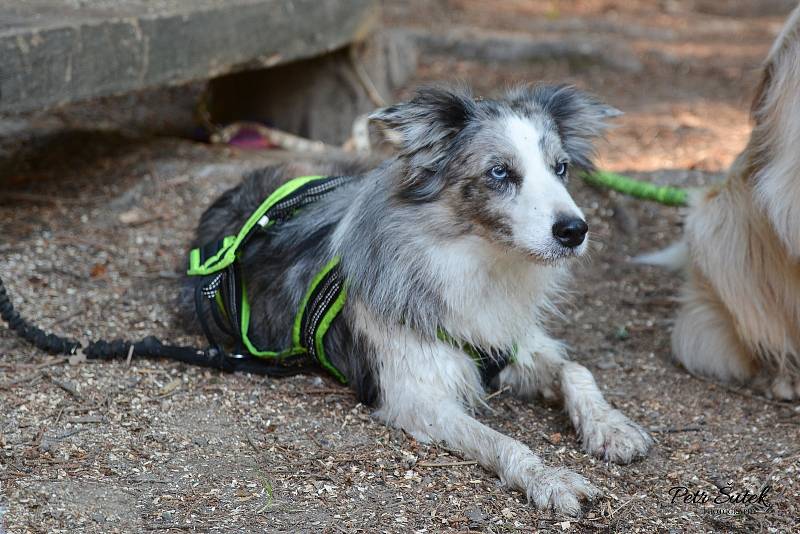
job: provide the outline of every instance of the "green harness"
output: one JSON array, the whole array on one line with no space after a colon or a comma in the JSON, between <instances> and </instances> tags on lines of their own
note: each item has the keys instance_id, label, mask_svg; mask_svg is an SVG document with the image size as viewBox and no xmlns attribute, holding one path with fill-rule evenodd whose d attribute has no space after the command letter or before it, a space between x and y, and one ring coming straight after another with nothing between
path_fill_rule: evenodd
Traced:
<instances>
[{"instance_id":1,"label":"green harness","mask_svg":"<svg viewBox=\"0 0 800 534\"><path fill-rule=\"evenodd\" d=\"M298 209L318 200L345 182L345 177L306 176L293 179L275 190L250 216L237 235L226 236L220 241L190 251L188 275L203 278L195 295L197 313L204 331L212 346L219 347L205 321L204 301L210 301L211 314L220 329L235 339L237 352L272 360L277 367L288 369L312 358L341 382L346 383L346 378L330 361L324 352L324 336L346 302L347 288L339 269L339 258L332 258L313 279L295 317L291 346L279 351L261 349L255 346L249 337L250 307L245 282L241 274L239 259L244 248L255 235L291 218Z\"/></svg>"},{"instance_id":2,"label":"green harness","mask_svg":"<svg viewBox=\"0 0 800 534\"><path fill-rule=\"evenodd\" d=\"M302 207L317 201L348 181L347 177L306 176L293 179L275 190L251 215L238 233L190 251L188 275L202 277L195 290L195 303L198 319L211 346L221 353L234 358L254 357L269 360L273 365L270 374L285 375L302 371L309 360L316 362L343 383L348 383L344 374L334 366L325 353L324 338L332 323L341 311L347 298L347 284L341 272L338 257L331 258L311 282L295 316L290 347L278 351L261 349L255 346L250 339L250 305L240 263L242 251L255 236L289 219ZM458 342L441 330L438 338L459 347L473 359L478 367L483 381L488 385L513 357L515 350L505 354L486 351L471 345ZM234 354L227 354L217 342L206 320L206 305L218 328L236 341Z\"/></svg>"}]
</instances>

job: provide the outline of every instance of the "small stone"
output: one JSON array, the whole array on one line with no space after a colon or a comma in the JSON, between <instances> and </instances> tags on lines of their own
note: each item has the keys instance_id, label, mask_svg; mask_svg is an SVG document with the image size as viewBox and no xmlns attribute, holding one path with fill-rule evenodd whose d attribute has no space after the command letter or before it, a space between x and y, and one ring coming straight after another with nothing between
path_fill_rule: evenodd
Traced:
<instances>
[{"instance_id":1,"label":"small stone","mask_svg":"<svg viewBox=\"0 0 800 534\"><path fill-rule=\"evenodd\" d=\"M485 513L483 513L480 509L476 508L472 508L465 511L465 516L471 521L475 523L484 523L487 521L487 517Z\"/></svg>"},{"instance_id":2,"label":"small stone","mask_svg":"<svg viewBox=\"0 0 800 534\"><path fill-rule=\"evenodd\" d=\"M631 336L630 335L626 327L625 326L621 326L615 331L614 336L616 339L621 341L627 339Z\"/></svg>"},{"instance_id":3,"label":"small stone","mask_svg":"<svg viewBox=\"0 0 800 534\"><path fill-rule=\"evenodd\" d=\"M614 369L619 367L619 366L614 360L610 359L608 360L604 360L597 363L596 364L597 368L601 369L602 370Z\"/></svg>"}]
</instances>

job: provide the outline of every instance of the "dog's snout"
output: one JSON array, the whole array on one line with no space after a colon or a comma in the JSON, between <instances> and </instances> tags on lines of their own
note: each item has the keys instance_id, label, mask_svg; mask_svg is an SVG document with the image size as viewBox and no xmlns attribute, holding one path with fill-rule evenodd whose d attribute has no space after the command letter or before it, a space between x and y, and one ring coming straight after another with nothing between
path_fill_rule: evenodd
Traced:
<instances>
[{"instance_id":1,"label":"dog's snout","mask_svg":"<svg viewBox=\"0 0 800 534\"><path fill-rule=\"evenodd\" d=\"M588 228L586 222L580 218L568 217L562 217L556 221L552 228L552 232L555 238L565 247L574 248L582 244L585 238Z\"/></svg>"}]
</instances>

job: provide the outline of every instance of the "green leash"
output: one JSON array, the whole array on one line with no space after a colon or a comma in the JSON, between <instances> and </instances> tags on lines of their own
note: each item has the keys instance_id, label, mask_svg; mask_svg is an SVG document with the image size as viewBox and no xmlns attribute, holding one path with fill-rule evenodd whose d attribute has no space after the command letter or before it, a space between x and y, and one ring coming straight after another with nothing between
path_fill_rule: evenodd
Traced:
<instances>
[{"instance_id":1,"label":"green leash","mask_svg":"<svg viewBox=\"0 0 800 534\"><path fill-rule=\"evenodd\" d=\"M650 183L637 180L608 171L596 171L592 174L583 173L581 177L590 184L607 188L639 199L652 201L671 206L688 206L688 190L669 186L658 186Z\"/></svg>"}]
</instances>

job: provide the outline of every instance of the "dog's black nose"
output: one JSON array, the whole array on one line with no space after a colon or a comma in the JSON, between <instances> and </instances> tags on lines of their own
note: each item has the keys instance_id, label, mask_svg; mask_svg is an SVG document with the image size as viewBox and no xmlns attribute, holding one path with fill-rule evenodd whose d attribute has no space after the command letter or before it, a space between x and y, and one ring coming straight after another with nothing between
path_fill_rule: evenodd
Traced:
<instances>
[{"instance_id":1,"label":"dog's black nose","mask_svg":"<svg viewBox=\"0 0 800 534\"><path fill-rule=\"evenodd\" d=\"M560 243L566 247L573 248L578 246L583 243L588 227L585 221L579 218L559 218L552 227L552 232L554 236Z\"/></svg>"}]
</instances>

